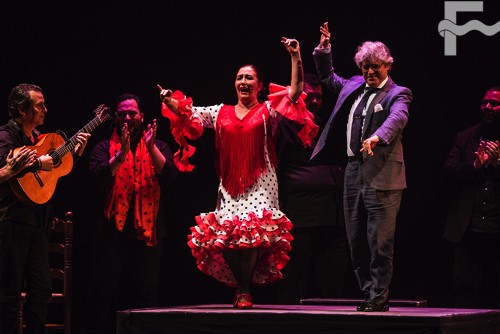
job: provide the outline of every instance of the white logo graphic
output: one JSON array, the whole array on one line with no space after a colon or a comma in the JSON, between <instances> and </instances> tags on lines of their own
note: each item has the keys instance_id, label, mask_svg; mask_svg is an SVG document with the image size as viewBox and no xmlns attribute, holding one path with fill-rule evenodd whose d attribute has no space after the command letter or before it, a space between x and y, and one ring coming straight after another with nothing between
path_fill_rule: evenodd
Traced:
<instances>
[{"instance_id":1,"label":"white logo graphic","mask_svg":"<svg viewBox=\"0 0 500 334\"><path fill-rule=\"evenodd\" d=\"M456 24L458 12L483 12L483 1L444 1L444 13L445 11L444 19L439 23L438 28L439 34L444 37L445 47L445 56L456 56L457 50L457 36L462 36L471 31L476 30L487 36L491 36L494 35L500 31L500 21L490 27L477 20L470 21L465 24L460 26Z\"/></svg>"}]
</instances>

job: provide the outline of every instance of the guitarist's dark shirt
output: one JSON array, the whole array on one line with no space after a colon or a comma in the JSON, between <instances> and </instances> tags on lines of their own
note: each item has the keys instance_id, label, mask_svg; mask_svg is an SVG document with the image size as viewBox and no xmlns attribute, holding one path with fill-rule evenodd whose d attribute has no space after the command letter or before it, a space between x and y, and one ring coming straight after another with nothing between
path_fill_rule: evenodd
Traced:
<instances>
[{"instance_id":1,"label":"guitarist's dark shirt","mask_svg":"<svg viewBox=\"0 0 500 334\"><path fill-rule=\"evenodd\" d=\"M20 201L11 189L9 182L4 182L0 184L0 221L6 220L22 224L37 226L45 224L47 219L48 205L27 205ZM26 145L29 146L34 145L30 138L25 135L20 126L14 120L10 120L7 124L0 127L0 168L6 165L6 159L10 150ZM36 138L40 133L34 132L32 137Z\"/></svg>"}]
</instances>

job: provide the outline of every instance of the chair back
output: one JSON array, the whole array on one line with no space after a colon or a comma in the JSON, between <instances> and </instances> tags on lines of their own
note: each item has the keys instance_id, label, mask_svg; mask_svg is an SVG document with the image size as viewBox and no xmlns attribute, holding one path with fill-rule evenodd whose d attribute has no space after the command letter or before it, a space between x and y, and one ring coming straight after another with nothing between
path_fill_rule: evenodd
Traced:
<instances>
[{"instance_id":1,"label":"chair back","mask_svg":"<svg viewBox=\"0 0 500 334\"><path fill-rule=\"evenodd\" d=\"M71 334L72 302L72 258L73 236L73 212L66 212L63 220L55 217L49 222L49 259L52 281L52 294L48 302L49 309L48 318L46 326L48 332L55 331L67 334ZM19 329L18 334L23 334L25 329L23 310L26 294L22 291L18 317Z\"/></svg>"}]
</instances>

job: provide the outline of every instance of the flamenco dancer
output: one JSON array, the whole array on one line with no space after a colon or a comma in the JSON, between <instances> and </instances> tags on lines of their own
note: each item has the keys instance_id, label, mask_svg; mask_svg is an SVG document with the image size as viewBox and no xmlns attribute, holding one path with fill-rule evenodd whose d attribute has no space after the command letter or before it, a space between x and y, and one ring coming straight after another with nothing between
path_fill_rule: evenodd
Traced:
<instances>
[{"instance_id":1,"label":"flamenco dancer","mask_svg":"<svg viewBox=\"0 0 500 334\"><path fill-rule=\"evenodd\" d=\"M291 57L291 85L287 87L270 84L268 100L262 103L258 97L263 87L263 79L259 69L253 65L242 66L237 72L234 85L238 99L236 106L222 104L206 107L192 107L192 100L179 91L173 92L158 85L162 102L162 114L170 120L172 133L181 148L174 154L174 161L180 171L190 171L194 166L187 160L194 152L195 148L187 144L187 139L198 139L205 127L216 131L216 168L220 181L216 211L196 215L196 223L188 237L188 244L200 270L231 287L237 287L233 304L235 308L244 309L253 307L250 284L265 285L282 279L281 270L289 260L287 254L291 249L290 243L293 239L290 233L293 224L279 209L277 179L275 169L277 164L273 130L280 117L284 116L304 125L299 135L304 145L309 145L317 132L317 127L313 122L313 115L305 109L303 87L303 71L298 40L283 37L281 42Z\"/></svg>"}]
</instances>

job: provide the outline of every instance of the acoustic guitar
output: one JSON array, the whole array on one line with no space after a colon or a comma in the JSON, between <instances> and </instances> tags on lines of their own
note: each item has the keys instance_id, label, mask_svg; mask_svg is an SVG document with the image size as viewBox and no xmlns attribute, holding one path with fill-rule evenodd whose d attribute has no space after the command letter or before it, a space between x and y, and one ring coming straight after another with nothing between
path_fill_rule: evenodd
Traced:
<instances>
[{"instance_id":1,"label":"acoustic guitar","mask_svg":"<svg viewBox=\"0 0 500 334\"><path fill-rule=\"evenodd\" d=\"M26 204L43 204L49 201L54 193L59 178L68 174L71 170L73 166L73 159L72 154L66 154L73 150L77 143L77 136L79 132L89 133L106 120L109 116L109 108L102 103L93 111L96 115L94 119L87 124L74 135L70 139L66 140L58 133L53 133L43 134L38 137L38 142L33 146L28 146L28 148L37 149L37 157L48 154L53 158L53 167L51 171L45 171L29 172L19 177L10 179L9 181L11 188L19 200ZM18 148L13 151L17 153Z\"/></svg>"}]
</instances>

